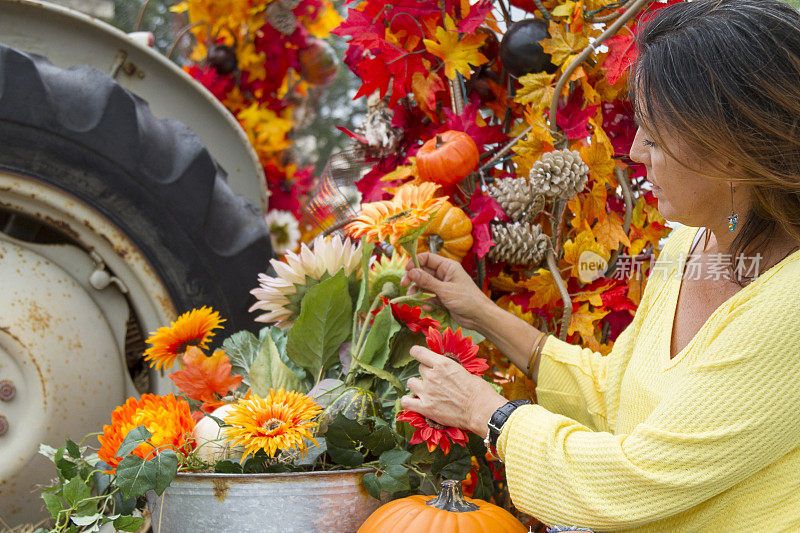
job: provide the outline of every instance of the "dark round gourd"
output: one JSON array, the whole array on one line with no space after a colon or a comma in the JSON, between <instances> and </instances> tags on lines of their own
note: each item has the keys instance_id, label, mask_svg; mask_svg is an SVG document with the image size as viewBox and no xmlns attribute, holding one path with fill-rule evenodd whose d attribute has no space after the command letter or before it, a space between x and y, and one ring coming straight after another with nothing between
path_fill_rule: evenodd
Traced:
<instances>
[{"instance_id":1,"label":"dark round gourd","mask_svg":"<svg viewBox=\"0 0 800 533\"><path fill-rule=\"evenodd\" d=\"M551 63L551 55L545 53L539 41L549 37L546 20L536 18L532 18L519 21L512 24L504 35L500 45L500 57L503 65L508 72L517 78L526 74L544 71L554 73L557 67Z\"/></svg>"},{"instance_id":2,"label":"dark round gourd","mask_svg":"<svg viewBox=\"0 0 800 533\"><path fill-rule=\"evenodd\" d=\"M221 75L225 75L233 73L238 67L238 61L235 50L231 46L219 44L215 44L209 48L206 61L211 66Z\"/></svg>"},{"instance_id":3,"label":"dark round gourd","mask_svg":"<svg viewBox=\"0 0 800 533\"><path fill-rule=\"evenodd\" d=\"M357 387L349 387L333 400L329 406L324 409L317 419L318 425L316 433L321 436L326 432L329 425L336 417L340 413L344 416L353 420L363 420L372 416L382 416L382 408L381 403L377 396L369 390Z\"/></svg>"}]
</instances>

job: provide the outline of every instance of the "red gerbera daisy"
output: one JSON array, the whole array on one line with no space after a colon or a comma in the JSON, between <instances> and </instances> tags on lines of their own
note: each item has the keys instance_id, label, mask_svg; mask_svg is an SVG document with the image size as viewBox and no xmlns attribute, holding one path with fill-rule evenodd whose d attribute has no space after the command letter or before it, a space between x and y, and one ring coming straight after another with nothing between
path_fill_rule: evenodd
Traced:
<instances>
[{"instance_id":1,"label":"red gerbera daisy","mask_svg":"<svg viewBox=\"0 0 800 533\"><path fill-rule=\"evenodd\" d=\"M421 317L422 310L420 307L403 304L391 304L393 316L399 321L405 324L412 332L416 333L423 332L432 327L436 329L440 328L440 323L435 319L431 317Z\"/></svg>"},{"instance_id":2,"label":"red gerbera daisy","mask_svg":"<svg viewBox=\"0 0 800 533\"><path fill-rule=\"evenodd\" d=\"M433 452L437 446L440 447L445 455L450 451L450 441L461 446L466 446L468 442L468 438L465 432L459 428L443 426L413 411L403 410L397 416L397 420L406 421L416 430L408 444L413 445L426 441L429 452Z\"/></svg>"},{"instance_id":3,"label":"red gerbera daisy","mask_svg":"<svg viewBox=\"0 0 800 533\"><path fill-rule=\"evenodd\" d=\"M476 357L479 347L468 337L463 336L459 327L455 332L450 328L446 328L441 334L438 330L430 328L425 334L427 344L430 350L448 357L460 363L469 372L476 375L481 375L490 367L484 358Z\"/></svg>"}]
</instances>

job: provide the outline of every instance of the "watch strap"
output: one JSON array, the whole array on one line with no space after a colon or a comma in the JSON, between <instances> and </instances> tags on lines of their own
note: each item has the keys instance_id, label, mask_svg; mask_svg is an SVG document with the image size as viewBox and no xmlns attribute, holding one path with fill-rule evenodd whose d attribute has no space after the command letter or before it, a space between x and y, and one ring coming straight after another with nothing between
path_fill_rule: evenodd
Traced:
<instances>
[{"instance_id":1,"label":"watch strap","mask_svg":"<svg viewBox=\"0 0 800 533\"><path fill-rule=\"evenodd\" d=\"M503 424L507 421L513 411L519 406L533 403L529 400L525 399L516 399L508 402L497 409L493 414L488 424L489 429L488 436L492 447L496 448L497 440L501 432Z\"/></svg>"}]
</instances>

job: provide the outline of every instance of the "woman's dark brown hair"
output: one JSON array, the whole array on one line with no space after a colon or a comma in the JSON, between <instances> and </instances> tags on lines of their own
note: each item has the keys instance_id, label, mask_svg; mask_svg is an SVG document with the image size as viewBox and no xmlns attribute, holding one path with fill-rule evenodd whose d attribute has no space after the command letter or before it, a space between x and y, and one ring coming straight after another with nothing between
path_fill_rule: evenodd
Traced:
<instances>
[{"instance_id":1,"label":"woman's dark brown hair","mask_svg":"<svg viewBox=\"0 0 800 533\"><path fill-rule=\"evenodd\" d=\"M753 186L754 201L728 251L734 259L745 253L752 254L771 239L777 226L800 241L800 12L778 0L697 0L673 5L658 11L636 36L637 60L628 80L637 119L655 139L663 144L658 131L672 131L697 155L718 163L719 177ZM732 162L738 170L736 176L726 175L725 162ZM744 285L735 274L736 283Z\"/></svg>"}]
</instances>

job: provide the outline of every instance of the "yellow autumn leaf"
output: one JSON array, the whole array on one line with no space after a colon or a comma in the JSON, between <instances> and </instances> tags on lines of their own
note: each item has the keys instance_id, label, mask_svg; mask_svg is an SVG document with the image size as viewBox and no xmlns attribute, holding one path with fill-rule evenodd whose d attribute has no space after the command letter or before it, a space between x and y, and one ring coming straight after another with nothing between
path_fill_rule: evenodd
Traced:
<instances>
[{"instance_id":1,"label":"yellow autumn leaf","mask_svg":"<svg viewBox=\"0 0 800 533\"><path fill-rule=\"evenodd\" d=\"M535 109L539 109L549 107L553 97L554 91L554 87L553 82L556 74L549 74L544 72L526 74L518 79L522 86L518 90L514 101L521 104L529 104Z\"/></svg>"},{"instance_id":2,"label":"yellow autumn leaf","mask_svg":"<svg viewBox=\"0 0 800 533\"><path fill-rule=\"evenodd\" d=\"M551 10L551 15L559 17L563 17L572 16L575 5L575 2L569 0L564 3L557 6Z\"/></svg>"},{"instance_id":3,"label":"yellow autumn leaf","mask_svg":"<svg viewBox=\"0 0 800 533\"><path fill-rule=\"evenodd\" d=\"M456 28L455 23L451 17L445 15L445 27L437 26L435 32L436 40L424 39L425 48L432 54L440 58L444 62L445 76L449 79L455 79L455 73L460 72L464 78L469 79L471 74L471 66L478 66L489 61L479 50L487 36L486 34L474 34L461 37Z\"/></svg>"},{"instance_id":4,"label":"yellow autumn leaf","mask_svg":"<svg viewBox=\"0 0 800 533\"><path fill-rule=\"evenodd\" d=\"M566 26L551 20L549 27L550 38L540 41L544 52L551 55L551 62L556 65L563 65L571 56L576 54L583 50L589 43L588 39L585 35L572 33L567 30Z\"/></svg>"},{"instance_id":5,"label":"yellow autumn leaf","mask_svg":"<svg viewBox=\"0 0 800 533\"><path fill-rule=\"evenodd\" d=\"M629 248L632 246L628 236L622 231L622 220L617 213L612 212L600 218L595 226L593 226L593 231L598 243L610 249L617 249L620 243Z\"/></svg>"},{"instance_id":6,"label":"yellow autumn leaf","mask_svg":"<svg viewBox=\"0 0 800 533\"><path fill-rule=\"evenodd\" d=\"M599 255L607 262L610 257L610 253L608 249L596 241L593 231L589 230L583 230L576 235L574 239L570 239L565 242L563 246L564 253L563 260L572 265L571 275L574 277L579 277L579 266L581 255L586 251L591 251Z\"/></svg>"}]
</instances>

